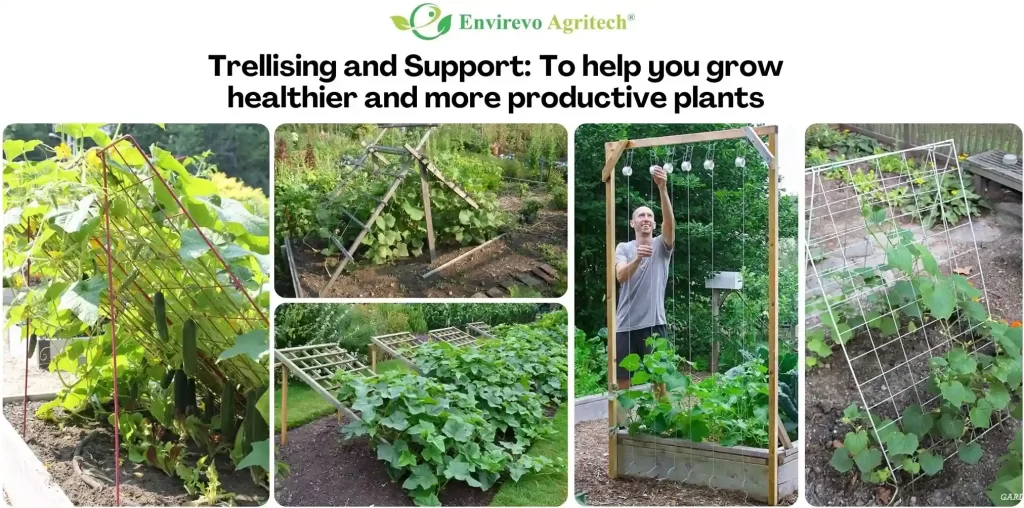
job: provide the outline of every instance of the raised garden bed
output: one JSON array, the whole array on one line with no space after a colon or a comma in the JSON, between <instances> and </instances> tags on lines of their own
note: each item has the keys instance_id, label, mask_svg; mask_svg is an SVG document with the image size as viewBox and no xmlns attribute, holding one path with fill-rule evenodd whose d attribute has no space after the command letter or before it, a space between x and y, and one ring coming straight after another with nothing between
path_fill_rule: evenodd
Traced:
<instances>
[{"instance_id":1,"label":"raised garden bed","mask_svg":"<svg viewBox=\"0 0 1024 508\"><path fill-rule=\"evenodd\" d=\"M16 506L41 506L62 506L61 501L77 506L113 506L115 498L112 480L114 476L113 431L108 425L91 426L59 425L34 418L34 413L45 401L34 401L28 403L28 441L22 440L22 402L4 404L3 440L5 461L12 474L16 467L19 474L4 475L4 488ZM186 506L193 500L179 478L169 476L159 469L129 462L123 452L120 485L121 504L126 505L153 506ZM270 499L267 490L255 484L248 469L237 471L229 461L219 458L217 465L218 476L223 490L234 494L233 501L238 506L260 506ZM101 485L97 488L87 483L74 465L76 450L81 459L79 469ZM188 453L203 453L192 445ZM26 453L16 453L17 447L27 447ZM84 446L78 447L89 434L93 434Z\"/></svg>"},{"instance_id":2,"label":"raised garden bed","mask_svg":"<svg viewBox=\"0 0 1024 508\"><path fill-rule=\"evenodd\" d=\"M619 475L658 478L731 491L767 503L769 486L768 471L768 449L741 446L727 447L712 443L698 443L681 439L672 439L640 434L630 435L623 429L616 434L618 469ZM797 448L786 449L779 447L778 452L778 497L783 498L797 492L799 468Z\"/></svg>"}]
</instances>

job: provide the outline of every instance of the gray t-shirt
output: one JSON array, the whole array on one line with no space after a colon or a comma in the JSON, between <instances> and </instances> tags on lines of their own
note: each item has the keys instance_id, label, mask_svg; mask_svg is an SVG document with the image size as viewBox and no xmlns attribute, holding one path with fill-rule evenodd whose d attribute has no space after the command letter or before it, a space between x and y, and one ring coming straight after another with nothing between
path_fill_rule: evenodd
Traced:
<instances>
[{"instance_id":1,"label":"gray t-shirt","mask_svg":"<svg viewBox=\"0 0 1024 508\"><path fill-rule=\"evenodd\" d=\"M617 331L629 331L659 325L667 324L665 309L665 295L672 252L666 245L661 234L653 239L651 247L653 251L651 256L641 261L640 265L630 279L620 285L617 309L616 324ZM619 243L616 248L614 264L625 263L635 259L638 243L634 240L626 243Z\"/></svg>"}]
</instances>

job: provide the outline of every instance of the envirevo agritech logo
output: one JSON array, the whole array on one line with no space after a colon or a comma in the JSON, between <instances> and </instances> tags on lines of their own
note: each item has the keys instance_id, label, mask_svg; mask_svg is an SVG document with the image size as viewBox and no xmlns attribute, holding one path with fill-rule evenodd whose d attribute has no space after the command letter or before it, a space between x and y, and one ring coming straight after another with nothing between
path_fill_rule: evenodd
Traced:
<instances>
[{"instance_id":1,"label":"envirevo agritech logo","mask_svg":"<svg viewBox=\"0 0 1024 508\"><path fill-rule=\"evenodd\" d=\"M444 15L438 5L431 3L422 3L413 8L408 17L397 15L391 16L392 21L398 30L411 32L414 36L422 40L434 40L450 32L454 21L456 28L460 30L487 31L499 30L504 31L525 31L558 30L565 34L571 34L577 31L619 31L628 29L629 24L636 19L634 14L599 17L587 14L580 17L561 17L556 14L551 16L547 21L541 18L510 18L497 14L492 17L477 17L470 13L450 14Z\"/></svg>"}]
</instances>

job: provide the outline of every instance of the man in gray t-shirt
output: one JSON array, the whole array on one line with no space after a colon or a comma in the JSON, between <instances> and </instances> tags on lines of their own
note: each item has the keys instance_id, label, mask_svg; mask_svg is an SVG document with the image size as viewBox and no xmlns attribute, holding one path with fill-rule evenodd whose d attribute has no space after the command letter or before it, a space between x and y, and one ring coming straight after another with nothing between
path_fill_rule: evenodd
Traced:
<instances>
[{"instance_id":1,"label":"man in gray t-shirt","mask_svg":"<svg viewBox=\"0 0 1024 508\"><path fill-rule=\"evenodd\" d=\"M662 234L655 237L656 222L653 210L644 206L638 208L633 212L630 223L635 233L635 240L616 245L615 258L616 279L620 285L616 316L616 351L617 381L620 389L629 389L629 372L618 366L625 357L632 353L639 354L642 358L652 350L646 344L646 339L655 334L665 338L666 332L665 293L669 275L669 265L674 245L675 223L671 201L666 187L667 175L661 167L655 167L653 178L659 192L662 211Z\"/></svg>"}]
</instances>

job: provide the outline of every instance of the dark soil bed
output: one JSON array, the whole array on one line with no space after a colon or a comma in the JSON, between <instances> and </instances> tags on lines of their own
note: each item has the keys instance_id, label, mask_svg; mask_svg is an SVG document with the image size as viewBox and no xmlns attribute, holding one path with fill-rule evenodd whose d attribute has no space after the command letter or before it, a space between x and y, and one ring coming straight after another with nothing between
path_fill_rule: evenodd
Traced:
<instances>
[{"instance_id":1,"label":"dark soil bed","mask_svg":"<svg viewBox=\"0 0 1024 508\"><path fill-rule=\"evenodd\" d=\"M336 416L332 415L288 431L288 444L280 447L280 434L276 438L277 446L276 459L291 468L287 474L278 474L275 479L275 496L278 503L284 506L415 506L413 501L399 483L392 482L388 474L387 467L369 446L369 437L345 440L339 430L350 422L346 418L339 422ZM453 480L442 490L439 499L443 506L487 506L500 488L500 482L487 491Z\"/></svg>"},{"instance_id":2,"label":"dark soil bed","mask_svg":"<svg viewBox=\"0 0 1024 508\"><path fill-rule=\"evenodd\" d=\"M621 506L764 506L764 503L734 492L664 480L645 478L624 478L610 479L608 475L608 422L604 419L578 423L575 427L575 487L577 496L582 496L582 502L586 505ZM795 503L799 493L795 493L778 501L779 506L787 506Z\"/></svg>"},{"instance_id":3,"label":"dark soil bed","mask_svg":"<svg viewBox=\"0 0 1024 508\"><path fill-rule=\"evenodd\" d=\"M999 458L1007 449L1020 423L1010 418L978 440L984 451L981 461L974 465L963 464L956 456L946 460L943 469L934 477L923 476L911 485L904 479L897 493L891 486L862 483L858 469L842 475L830 465L834 449L833 442L843 440L850 428L839 421L845 408L853 402L865 409L856 383L860 383L868 407L883 402L871 412L892 420L908 405L924 403L935 397L921 380L927 379L929 357L945 355L949 347L927 351L945 340L933 325L906 335L901 339L870 337L862 332L845 345L850 358L862 357L848 364L841 347L834 345L832 356L806 373L806 499L813 506L911 505L924 506L992 506L985 491L996 477ZM943 272L951 273L951 266L971 269L971 273L983 272L986 295L982 302L989 304L993 317L1010 322L1021 319L1022 273L1020 220L1003 210L972 218L973 227L960 227L931 248L938 259L955 258L952 263L939 263ZM844 229L863 222L858 212L837 215L831 219L813 221L811 239L838 231L842 238ZM837 189L836 182L823 179L830 202L853 194L850 188ZM904 227L922 236L919 224L902 220ZM928 232L929 237L943 235L941 223ZM816 281L809 275L807 293L818 289ZM974 278L971 282L981 290L981 278ZM860 239L848 236L842 242L855 243ZM826 250L842 248L836 240ZM942 455L947 456L955 450L947 447ZM817 322L809 317L808 326L817 326ZM1003 417L993 413L993 423ZM900 334L908 333L904 322ZM871 353L873 340L877 353ZM827 261L818 263L820 271ZM866 261L869 267L877 258ZM934 408L937 400L926 407ZM808 273L814 272L809 262Z\"/></svg>"},{"instance_id":4,"label":"dark soil bed","mask_svg":"<svg viewBox=\"0 0 1024 508\"><path fill-rule=\"evenodd\" d=\"M513 278L515 274L532 270L542 264L551 264L545 257L540 245L556 245L565 256L567 251L568 232L566 211L545 208L539 211L537 220L531 224L517 224L503 237L426 280L422 275L479 246L440 246L436 248L437 260L432 264L426 245L420 256L378 266L363 260L364 246L358 250L354 262L349 262L343 273L324 297L374 298L403 297L469 297L500 285L504 281L513 281L520 285L526 286ZM316 297L329 282L339 256L328 259L319 253L327 245L310 236L305 243L300 239L293 240L292 246L298 275L306 297ZM286 259L279 264L276 287L280 295L290 296L294 293ZM502 210L517 212L521 205L519 198L508 196L501 198ZM545 296L558 297L556 284L547 284L540 290Z\"/></svg>"},{"instance_id":5,"label":"dark soil bed","mask_svg":"<svg viewBox=\"0 0 1024 508\"><path fill-rule=\"evenodd\" d=\"M68 425L62 428L55 424L36 419L33 414L45 402L28 402L28 445L74 504L80 506L114 506L115 494L112 482L100 488L94 488L85 483L75 471L72 462L74 450L84 438L95 429L100 429L100 434L92 438L83 449L81 454L87 465L109 479L114 477L113 433L108 426L89 427ZM120 500L122 505L137 506L186 506L193 498L186 492L181 479L169 476L159 469L133 463L127 460L126 452L122 450L121 456ZM234 501L236 505L257 506L264 504L269 498L267 490L255 484L248 470L235 471L233 464L223 458L218 461L218 475L222 490L236 495ZM21 403L4 404L4 416L18 432L22 434L23 408Z\"/></svg>"}]
</instances>

